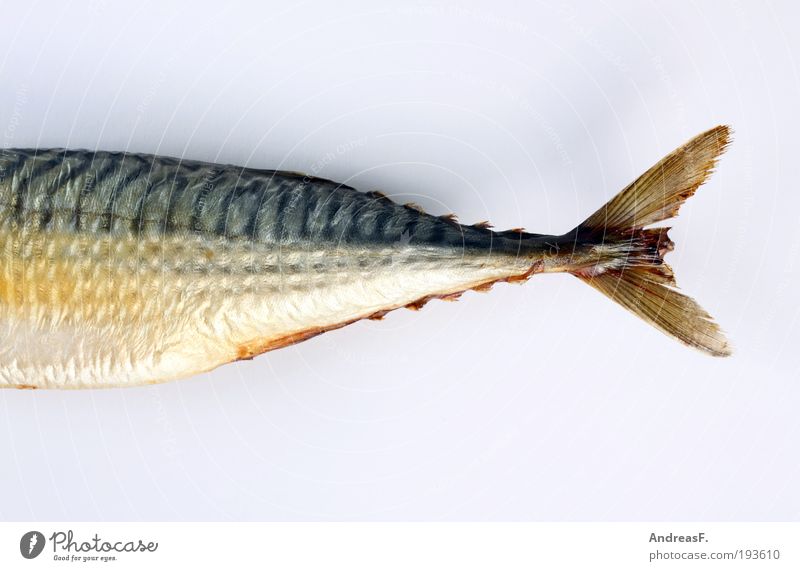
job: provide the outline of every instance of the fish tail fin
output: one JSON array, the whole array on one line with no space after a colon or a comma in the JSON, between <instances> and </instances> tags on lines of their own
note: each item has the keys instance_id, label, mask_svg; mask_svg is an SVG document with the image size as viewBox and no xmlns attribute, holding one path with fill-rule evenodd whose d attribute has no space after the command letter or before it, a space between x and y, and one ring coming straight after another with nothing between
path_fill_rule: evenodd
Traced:
<instances>
[{"instance_id":1,"label":"fish tail fin","mask_svg":"<svg viewBox=\"0 0 800 571\"><path fill-rule=\"evenodd\" d=\"M583 222L570 235L578 242L589 245L592 262L569 271L582 280L655 327L688 345L715 356L730 356L731 349L723 333L707 312L691 298L678 292L673 272L662 257L675 246L667 235L668 228L643 228L675 216L683 202L690 197L712 172L718 158L730 141L730 129L726 126L718 126L697 136L665 157Z\"/></svg>"}]
</instances>

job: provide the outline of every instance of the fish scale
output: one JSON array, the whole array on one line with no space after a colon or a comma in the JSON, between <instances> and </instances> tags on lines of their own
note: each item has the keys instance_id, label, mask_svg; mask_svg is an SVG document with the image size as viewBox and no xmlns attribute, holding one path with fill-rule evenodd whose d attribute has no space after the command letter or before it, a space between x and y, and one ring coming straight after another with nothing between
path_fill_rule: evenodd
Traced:
<instances>
[{"instance_id":1,"label":"fish scale","mask_svg":"<svg viewBox=\"0 0 800 571\"><path fill-rule=\"evenodd\" d=\"M569 271L666 333L717 356L730 352L720 330L694 301L671 289L675 278L661 256L673 247L664 229L645 229L636 220L658 221L673 214L704 180L727 143L728 129L720 127L699 136L671 154L571 232L557 236L491 230L486 223L460 225L453 216L433 217L413 205L400 205L378 192L362 193L346 185L298 173L254 169L143 154L55 149L8 149L0 151L0 386L35 388L89 388L138 385L183 377L297 342L365 318L378 318L399 307L419 308L432 298L455 299L466 289L484 290L499 281L524 281L536 273Z\"/></svg>"}]
</instances>

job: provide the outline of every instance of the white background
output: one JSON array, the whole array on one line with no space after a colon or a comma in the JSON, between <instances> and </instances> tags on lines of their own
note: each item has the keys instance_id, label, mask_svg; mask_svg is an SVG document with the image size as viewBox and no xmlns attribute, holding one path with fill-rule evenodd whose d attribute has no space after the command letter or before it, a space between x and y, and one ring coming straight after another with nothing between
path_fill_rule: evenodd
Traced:
<instances>
[{"instance_id":1,"label":"white background","mask_svg":"<svg viewBox=\"0 0 800 571\"><path fill-rule=\"evenodd\" d=\"M538 233L567 231L667 152L701 131L723 122L735 126L735 141L709 183L684 208L671 235L678 246L669 259L684 290L697 298L727 330L737 352L729 359L711 359L663 336L569 275L539 276L523 287L500 285L489 295L469 293L458 303L433 302L421 312L397 311L382 322L363 322L298 345L187 380L154 387L86 392L6 391L0 393L0 518L8 520L319 520L797 520L800 516L800 366L798 329L800 126L799 15L790 2L755 2L369 2L22 2L0 3L0 145L8 147L61 146L137 151L308 172L418 202L434 213L456 212L465 223L488 219L500 228L523 226Z\"/></svg>"}]
</instances>

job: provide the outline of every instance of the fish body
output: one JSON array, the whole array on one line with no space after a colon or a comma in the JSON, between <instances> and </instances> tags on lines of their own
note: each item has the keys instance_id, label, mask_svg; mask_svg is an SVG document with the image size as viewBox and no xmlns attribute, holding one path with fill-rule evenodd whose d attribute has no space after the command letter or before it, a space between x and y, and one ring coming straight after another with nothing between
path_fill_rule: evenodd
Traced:
<instances>
[{"instance_id":1,"label":"fish body","mask_svg":"<svg viewBox=\"0 0 800 571\"><path fill-rule=\"evenodd\" d=\"M139 385L183 377L297 342L365 318L378 318L398 307L418 308L431 298L455 299L464 290L484 288L498 281L524 281L537 272L569 271L602 291L605 277L633 275L633 268L647 267L648 275L666 276L662 256L671 244L663 230L647 230L625 218L610 226L591 219L562 236L545 236L517 230L497 232L485 225L463 226L452 217L431 216L413 205L401 205L378 193L361 193L345 185L296 173L254 169L130 153L9 149L0 151L0 387L85 388ZM685 342L721 355L726 351L715 327L709 330L714 343L682 338ZM674 336L655 316L644 314L603 292ZM718 153L727 141L727 131L715 133Z\"/></svg>"}]
</instances>

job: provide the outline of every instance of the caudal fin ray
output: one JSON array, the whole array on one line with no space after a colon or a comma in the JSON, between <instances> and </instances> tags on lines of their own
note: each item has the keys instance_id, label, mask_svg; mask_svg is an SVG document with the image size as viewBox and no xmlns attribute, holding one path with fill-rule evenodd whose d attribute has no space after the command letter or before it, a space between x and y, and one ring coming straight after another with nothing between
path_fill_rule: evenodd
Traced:
<instances>
[{"instance_id":1,"label":"caudal fin ray","mask_svg":"<svg viewBox=\"0 0 800 571\"><path fill-rule=\"evenodd\" d=\"M579 225L583 229L603 229L610 231L640 228L674 217L682 205L710 175L716 165L718 159L730 142L730 127L718 126L697 136L662 159Z\"/></svg>"},{"instance_id":2,"label":"caudal fin ray","mask_svg":"<svg viewBox=\"0 0 800 571\"><path fill-rule=\"evenodd\" d=\"M614 252L614 258L590 269L580 268L572 273L608 297L660 330L686 344L716 356L726 356L732 352L720 328L706 311L691 298L678 291L673 271L662 259L675 246L667 235L667 228L648 228L643 227L675 216L682 205L708 177L730 140L730 129L726 126L718 126L698 136L665 157L588 218L572 232L576 238L595 243L606 251Z\"/></svg>"},{"instance_id":3,"label":"caudal fin ray","mask_svg":"<svg viewBox=\"0 0 800 571\"><path fill-rule=\"evenodd\" d=\"M731 348L720 328L706 311L693 299L667 286L655 275L639 269L611 272L588 278L581 278L587 283L661 331L676 338L686 344L715 356L727 356L731 354Z\"/></svg>"}]
</instances>

